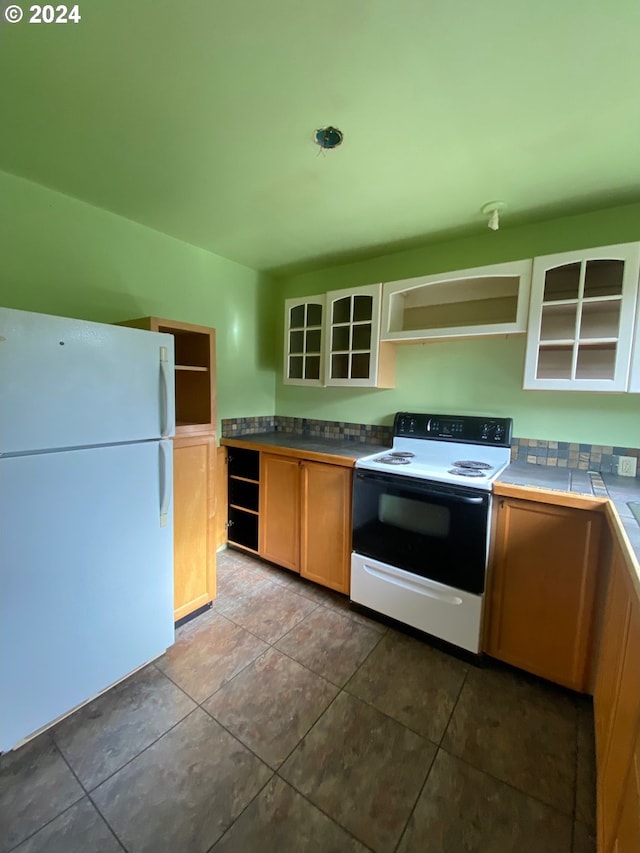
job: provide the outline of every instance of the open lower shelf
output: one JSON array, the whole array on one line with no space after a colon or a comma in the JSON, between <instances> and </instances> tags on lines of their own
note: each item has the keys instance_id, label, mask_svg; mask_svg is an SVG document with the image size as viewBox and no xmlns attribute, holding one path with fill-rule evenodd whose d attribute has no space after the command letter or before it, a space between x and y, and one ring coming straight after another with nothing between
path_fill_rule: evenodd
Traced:
<instances>
[{"instance_id":1,"label":"open lower shelf","mask_svg":"<svg viewBox=\"0 0 640 853\"><path fill-rule=\"evenodd\" d=\"M195 365L189 365L175 364L175 370L178 371L203 372L208 372L208 367L199 366Z\"/></svg>"},{"instance_id":2,"label":"open lower shelf","mask_svg":"<svg viewBox=\"0 0 640 853\"><path fill-rule=\"evenodd\" d=\"M258 513L247 510L229 506L228 515L228 520L229 524L227 537L229 542L248 548L256 552L258 551L258 538L259 520Z\"/></svg>"},{"instance_id":3,"label":"open lower shelf","mask_svg":"<svg viewBox=\"0 0 640 853\"><path fill-rule=\"evenodd\" d=\"M246 507L230 503L229 506L230 508L244 512L254 515L258 515L259 514L258 510L253 510Z\"/></svg>"},{"instance_id":4,"label":"open lower shelf","mask_svg":"<svg viewBox=\"0 0 640 853\"><path fill-rule=\"evenodd\" d=\"M228 544L234 547L255 555L259 557L259 551L244 544L233 540L229 537L227 538Z\"/></svg>"}]
</instances>

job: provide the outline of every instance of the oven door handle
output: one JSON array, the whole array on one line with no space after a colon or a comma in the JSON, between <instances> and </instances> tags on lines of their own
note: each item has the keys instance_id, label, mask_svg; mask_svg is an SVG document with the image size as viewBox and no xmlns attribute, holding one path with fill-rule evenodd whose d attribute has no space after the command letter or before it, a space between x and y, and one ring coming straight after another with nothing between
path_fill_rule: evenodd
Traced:
<instances>
[{"instance_id":1,"label":"oven door handle","mask_svg":"<svg viewBox=\"0 0 640 853\"><path fill-rule=\"evenodd\" d=\"M443 489L431 488L427 485L417 485L408 482L404 476L402 478L402 489L408 491L424 496L439 498L446 498L455 502L478 505L488 502L489 493L481 496L475 496L461 495L448 489L445 485ZM359 472L356 475L358 479L381 482L395 487L399 487L399 482L397 478L374 474Z\"/></svg>"},{"instance_id":2,"label":"oven door handle","mask_svg":"<svg viewBox=\"0 0 640 853\"><path fill-rule=\"evenodd\" d=\"M428 578L418 577L413 582L402 577L397 573L393 571L386 571L381 568L375 567L363 561L363 568L366 573L373 577L407 590L451 605L458 606L463 604L463 600L461 596L456 594L454 590L446 591L442 591L430 583Z\"/></svg>"}]
</instances>

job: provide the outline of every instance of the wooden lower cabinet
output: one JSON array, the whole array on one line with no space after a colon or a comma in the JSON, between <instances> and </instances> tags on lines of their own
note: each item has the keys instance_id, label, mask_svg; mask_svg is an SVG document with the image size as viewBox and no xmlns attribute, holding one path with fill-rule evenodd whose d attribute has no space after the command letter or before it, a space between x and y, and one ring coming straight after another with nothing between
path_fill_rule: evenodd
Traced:
<instances>
[{"instance_id":1,"label":"wooden lower cabinet","mask_svg":"<svg viewBox=\"0 0 640 853\"><path fill-rule=\"evenodd\" d=\"M297 572L300 570L300 460L293 458L261 452L260 463L260 503L259 552L261 557Z\"/></svg>"},{"instance_id":2,"label":"wooden lower cabinet","mask_svg":"<svg viewBox=\"0 0 640 853\"><path fill-rule=\"evenodd\" d=\"M302 576L337 591L349 594L350 587L352 470L344 467L309 461L301 463L301 557L300 564Z\"/></svg>"},{"instance_id":3,"label":"wooden lower cabinet","mask_svg":"<svg viewBox=\"0 0 640 853\"><path fill-rule=\"evenodd\" d=\"M300 573L303 577L341 592L348 593L350 584L351 500L352 469L348 467L261 452L260 479L260 557Z\"/></svg>"},{"instance_id":4,"label":"wooden lower cabinet","mask_svg":"<svg viewBox=\"0 0 640 853\"><path fill-rule=\"evenodd\" d=\"M581 692L588 691L590 645L592 636L602 518L595 512L533 501L498 497L496 501L495 537L488 593L488 629L485 635L485 651L490 655L532 673Z\"/></svg>"},{"instance_id":5,"label":"wooden lower cabinet","mask_svg":"<svg viewBox=\"0 0 640 853\"><path fill-rule=\"evenodd\" d=\"M597 809L598 813L598 850L602 853L637 853L640 847L640 599L631 579L632 567L627 567L624 557L618 548L614 546L608 587L594 694L598 775Z\"/></svg>"},{"instance_id":6,"label":"wooden lower cabinet","mask_svg":"<svg viewBox=\"0 0 640 853\"><path fill-rule=\"evenodd\" d=\"M173 440L174 494L174 617L176 621L210 602L215 596L215 501L214 482L216 444L215 435L208 434L177 437Z\"/></svg>"},{"instance_id":7,"label":"wooden lower cabinet","mask_svg":"<svg viewBox=\"0 0 640 853\"><path fill-rule=\"evenodd\" d=\"M616 828L612 849L613 853L637 853L640 849L640 735L636 734L636 742L621 799L620 819Z\"/></svg>"}]
</instances>

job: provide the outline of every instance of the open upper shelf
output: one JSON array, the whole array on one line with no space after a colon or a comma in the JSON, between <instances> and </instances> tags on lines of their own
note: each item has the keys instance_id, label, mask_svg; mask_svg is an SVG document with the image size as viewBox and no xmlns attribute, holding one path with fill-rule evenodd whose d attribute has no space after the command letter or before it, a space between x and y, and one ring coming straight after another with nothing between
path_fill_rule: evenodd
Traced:
<instances>
[{"instance_id":1,"label":"open upper shelf","mask_svg":"<svg viewBox=\"0 0 640 853\"><path fill-rule=\"evenodd\" d=\"M215 330L212 328L152 317L148 317L125 322L121 324L170 334L174 336L175 358L175 390L176 430L177 434L185 434L216 431L215 384Z\"/></svg>"},{"instance_id":2,"label":"open upper shelf","mask_svg":"<svg viewBox=\"0 0 640 853\"><path fill-rule=\"evenodd\" d=\"M531 272L531 260L385 283L383 287L383 311L381 339L387 341L415 341L446 337L467 337L479 335L525 332Z\"/></svg>"}]
</instances>

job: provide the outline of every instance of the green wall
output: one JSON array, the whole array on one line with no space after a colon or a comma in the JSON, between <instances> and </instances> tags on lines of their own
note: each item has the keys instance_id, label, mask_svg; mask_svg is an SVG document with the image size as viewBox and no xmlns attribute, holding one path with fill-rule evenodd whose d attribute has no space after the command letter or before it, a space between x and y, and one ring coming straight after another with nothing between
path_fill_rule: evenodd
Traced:
<instances>
[{"instance_id":1,"label":"green wall","mask_svg":"<svg viewBox=\"0 0 640 853\"><path fill-rule=\"evenodd\" d=\"M523 437L640 447L640 395L522 391L525 336L500 337L397 346L396 387L391 389L302 388L283 384L281 363L276 388L276 412L281 415L370 423L391 424L394 412L402 410L490 414L514 417L514 434ZM493 232L485 229L476 234L352 263L282 277L278 283L282 299L292 296L307 295L379 281L391 281L448 270L463 269L546 254L640 239L640 203ZM278 340L283 340L283 307L278 320Z\"/></svg>"},{"instance_id":2,"label":"green wall","mask_svg":"<svg viewBox=\"0 0 640 853\"><path fill-rule=\"evenodd\" d=\"M0 172L0 306L107 322L152 315L215 327L217 332L217 385L219 418L274 413L274 373L271 337L260 318L269 316L270 306L264 304L271 289L255 271L120 217L22 179Z\"/></svg>"},{"instance_id":3,"label":"green wall","mask_svg":"<svg viewBox=\"0 0 640 853\"><path fill-rule=\"evenodd\" d=\"M276 414L334 420L390 424L395 411L406 409L513 415L518 436L640 447L640 395L521 391L525 337L516 336L398 346L395 389L303 388L281 384L283 298L385 280L393 280L450 269L458 269L554 252L640 239L640 204L493 232L488 231L396 253L284 277L275 283L253 270L38 185L0 172L0 305L107 322L150 315L214 326L217 331L218 379L218 414L220 418Z\"/></svg>"}]
</instances>

